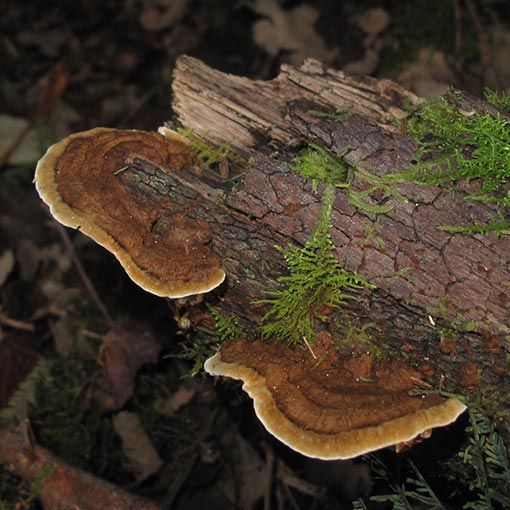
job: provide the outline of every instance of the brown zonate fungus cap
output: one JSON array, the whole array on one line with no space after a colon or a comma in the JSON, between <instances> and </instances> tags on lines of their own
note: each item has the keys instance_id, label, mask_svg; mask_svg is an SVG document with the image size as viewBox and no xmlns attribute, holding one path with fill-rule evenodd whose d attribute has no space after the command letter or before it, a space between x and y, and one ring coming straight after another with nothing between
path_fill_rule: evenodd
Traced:
<instances>
[{"instance_id":1,"label":"brown zonate fungus cap","mask_svg":"<svg viewBox=\"0 0 510 510\"><path fill-rule=\"evenodd\" d=\"M35 184L40 196L50 208L52 215L64 225L79 229L114 254L131 278L144 289L156 295L177 298L208 292L219 285L226 277L219 261L206 245L213 238L207 221L188 217L182 207L170 203L172 197L163 194L153 201L158 192L154 189L143 193L143 180L147 175L140 174L141 186L134 190L125 184L126 175L142 167L145 161L153 168L178 170L195 163L195 155L184 138L169 129L162 128L157 132L98 128L75 134L51 146L36 167Z\"/></svg>"},{"instance_id":2,"label":"brown zonate fungus cap","mask_svg":"<svg viewBox=\"0 0 510 510\"><path fill-rule=\"evenodd\" d=\"M342 360L331 344L329 333L322 336L323 347L314 347L317 359L302 350L290 349L281 344L242 340L224 344L223 349L205 362L205 370L212 375L220 375L242 380L244 389L253 399L256 414L268 431L291 448L307 456L325 459L347 459L388 446L410 441L436 427L451 424L466 407L457 399L444 399L438 395L410 396L409 392L414 386L411 378L418 374L402 361L386 361L379 367L369 355Z\"/></svg>"}]
</instances>

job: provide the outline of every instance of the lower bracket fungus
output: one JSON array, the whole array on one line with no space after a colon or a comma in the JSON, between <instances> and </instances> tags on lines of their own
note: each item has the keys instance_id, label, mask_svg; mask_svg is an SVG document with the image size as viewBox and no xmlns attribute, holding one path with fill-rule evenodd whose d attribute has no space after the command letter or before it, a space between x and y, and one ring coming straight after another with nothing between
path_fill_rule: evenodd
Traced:
<instances>
[{"instance_id":1,"label":"lower bracket fungus","mask_svg":"<svg viewBox=\"0 0 510 510\"><path fill-rule=\"evenodd\" d=\"M123 180L126 173L138 171L143 190L143 168L178 171L196 164L195 154L185 138L166 128L160 128L158 132L98 128L75 134L51 146L36 167L35 184L40 196L49 207L53 216L64 225L78 229L114 254L131 278L141 287L154 294L171 298L179 298L208 292L224 282L225 274L220 262L207 245L213 238L207 221L189 217L171 203L171 197L163 196L160 204L155 204L142 192L130 190Z\"/></svg>"},{"instance_id":2,"label":"lower bracket fungus","mask_svg":"<svg viewBox=\"0 0 510 510\"><path fill-rule=\"evenodd\" d=\"M243 388L253 400L256 414L268 431L291 448L307 456L328 460L352 458L385 447L409 442L420 436L427 436L432 428L451 424L465 409L464 404L455 398L446 399L437 394L411 396L410 392L415 386L413 380L420 375L402 360L376 362L370 356L342 359L334 347L329 332L317 333L314 346L315 358L307 349L292 349L279 342L269 343L260 341L236 340L225 344L220 351L205 362L205 369L209 374L229 377L243 381Z\"/></svg>"}]
</instances>

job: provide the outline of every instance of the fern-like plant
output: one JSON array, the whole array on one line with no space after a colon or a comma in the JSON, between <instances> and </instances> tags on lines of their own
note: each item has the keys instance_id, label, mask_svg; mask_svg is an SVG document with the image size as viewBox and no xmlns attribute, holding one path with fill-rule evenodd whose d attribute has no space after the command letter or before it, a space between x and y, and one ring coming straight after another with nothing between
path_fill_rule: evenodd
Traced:
<instances>
[{"instance_id":1,"label":"fern-like plant","mask_svg":"<svg viewBox=\"0 0 510 510\"><path fill-rule=\"evenodd\" d=\"M8 423L14 420L18 420L26 415L31 407L35 405L42 385L48 385L51 379L49 362L45 360L41 360L34 368L13 394L4 408L0 410L0 424Z\"/></svg>"},{"instance_id":2,"label":"fern-like plant","mask_svg":"<svg viewBox=\"0 0 510 510\"><path fill-rule=\"evenodd\" d=\"M239 339L243 337L243 332L241 328L230 318L221 313L217 308L210 304L207 304L207 307L214 319L216 328L216 333L222 343L231 340Z\"/></svg>"},{"instance_id":3,"label":"fern-like plant","mask_svg":"<svg viewBox=\"0 0 510 510\"><path fill-rule=\"evenodd\" d=\"M466 503L463 509L490 510L495 509L494 502L506 509L510 508L510 470L508 446L501 435L496 430L492 423L479 407L473 406L470 410L470 425L468 429L470 433L469 444L460 454L464 462L470 464L474 470L475 478L470 484L470 489L476 492L476 500ZM507 438L510 431L510 427L505 423Z\"/></svg>"},{"instance_id":4,"label":"fern-like plant","mask_svg":"<svg viewBox=\"0 0 510 510\"><path fill-rule=\"evenodd\" d=\"M471 403L469 409L469 415L470 425L467 430L469 435L468 444L459 454L465 464L471 468L474 477L467 484L467 489L471 491L474 498L465 502L462 508L466 510L501 510L510 508L510 469L508 445L504 437L508 438L510 428L506 422L504 436L497 431L493 424L481 408ZM383 478L387 480L393 493L371 497L371 501L392 503L392 510L414 510L418 503L421 510L445 510L451 507L442 502L415 465L410 463L414 476L408 477L404 485L400 485L390 482L391 478L382 463L375 461L376 470Z\"/></svg>"}]
</instances>

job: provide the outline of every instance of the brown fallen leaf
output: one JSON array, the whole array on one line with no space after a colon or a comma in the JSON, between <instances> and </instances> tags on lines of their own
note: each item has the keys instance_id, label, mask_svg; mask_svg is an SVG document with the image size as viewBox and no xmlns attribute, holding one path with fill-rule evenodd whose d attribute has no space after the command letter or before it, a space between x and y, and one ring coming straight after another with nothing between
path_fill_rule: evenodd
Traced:
<instances>
[{"instance_id":1,"label":"brown fallen leaf","mask_svg":"<svg viewBox=\"0 0 510 510\"><path fill-rule=\"evenodd\" d=\"M129 462L127 468L133 475L137 482L141 482L159 470L163 463L142 425L139 416L135 413L126 411L122 411L113 417L113 425L116 432L120 437L122 441L122 449Z\"/></svg>"},{"instance_id":2,"label":"brown fallen leaf","mask_svg":"<svg viewBox=\"0 0 510 510\"><path fill-rule=\"evenodd\" d=\"M186 13L188 8L189 0L153 0L142 3L142 11L140 15L140 23L144 29L150 32L154 32L168 28L177 23L183 18Z\"/></svg>"},{"instance_id":3,"label":"brown fallen leaf","mask_svg":"<svg viewBox=\"0 0 510 510\"><path fill-rule=\"evenodd\" d=\"M196 388L187 385L183 382L179 387L172 395L167 398L157 400L155 404L155 409L160 413L166 416L170 416L174 414L182 407L188 404L193 398L197 392Z\"/></svg>"},{"instance_id":4,"label":"brown fallen leaf","mask_svg":"<svg viewBox=\"0 0 510 510\"><path fill-rule=\"evenodd\" d=\"M157 361L162 346L161 342L151 330L143 324L136 323L122 323L112 328L105 336L98 357L98 362L102 367L103 373L96 379L93 390L93 398L106 410L113 410L120 409L129 398L133 395L135 383L135 376L140 367Z\"/></svg>"},{"instance_id":5,"label":"brown fallen leaf","mask_svg":"<svg viewBox=\"0 0 510 510\"><path fill-rule=\"evenodd\" d=\"M310 5L304 3L285 11L275 0L257 0L253 7L254 11L265 18L255 22L253 26L253 36L256 44L265 49L270 55L275 56L282 50L290 52L289 59L291 64L299 64L307 57L313 57L325 63L332 62L338 53L338 48L328 49L323 39L316 29L315 24L319 18L320 12Z\"/></svg>"},{"instance_id":6,"label":"brown fallen leaf","mask_svg":"<svg viewBox=\"0 0 510 510\"><path fill-rule=\"evenodd\" d=\"M242 509L251 509L256 507L256 502L262 500L267 490L268 479L271 475L271 467L266 464L257 451L234 427L230 427L223 432L221 439L222 449L227 457L226 461L232 470L226 470L223 477L218 482L218 486L223 494L227 496L229 500L236 501L236 507Z\"/></svg>"}]
</instances>

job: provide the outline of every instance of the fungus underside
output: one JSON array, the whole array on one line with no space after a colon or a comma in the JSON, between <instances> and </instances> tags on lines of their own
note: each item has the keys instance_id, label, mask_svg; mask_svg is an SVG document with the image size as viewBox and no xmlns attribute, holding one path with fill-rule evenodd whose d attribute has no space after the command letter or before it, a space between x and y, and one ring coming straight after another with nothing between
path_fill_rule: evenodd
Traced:
<instances>
[{"instance_id":1,"label":"fungus underside","mask_svg":"<svg viewBox=\"0 0 510 510\"><path fill-rule=\"evenodd\" d=\"M348 271L341 267L334 255L335 247L330 234L332 209L337 186L326 178L321 203L321 212L312 236L301 249L291 245L285 248L276 247L282 254L288 266L289 274L278 277L278 281L284 288L266 293L270 296L257 302L270 305L269 311L263 316L261 329L263 338L280 340L291 346L306 344L314 339L317 321L322 319L322 310L326 307L337 308L353 296L348 293L348 289L358 289L364 287L375 288L356 274Z\"/></svg>"},{"instance_id":2,"label":"fungus underside","mask_svg":"<svg viewBox=\"0 0 510 510\"><path fill-rule=\"evenodd\" d=\"M452 104L443 96L437 100L424 106L409 122L408 134L419 142L419 148L416 155L419 162L408 174L409 179L423 185L449 187L454 188L455 184L474 181L478 183L478 191L466 194L465 199L492 204L495 209L494 217L486 224L474 223L470 225L449 225L437 227L448 232L481 233L510 234L510 191L508 184L510 177L510 128L507 121L499 113L494 116L464 111L458 106ZM496 106L504 106L510 104L510 97L488 91L485 98L494 102ZM455 98L455 91L449 94Z\"/></svg>"}]
</instances>

